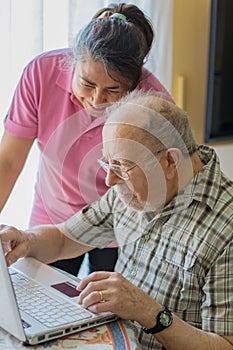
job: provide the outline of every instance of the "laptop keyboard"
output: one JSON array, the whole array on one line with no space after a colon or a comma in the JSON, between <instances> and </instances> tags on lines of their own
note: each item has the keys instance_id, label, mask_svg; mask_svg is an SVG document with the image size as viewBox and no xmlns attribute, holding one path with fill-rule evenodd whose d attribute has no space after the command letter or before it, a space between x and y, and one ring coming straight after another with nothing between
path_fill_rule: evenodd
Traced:
<instances>
[{"instance_id":1,"label":"laptop keyboard","mask_svg":"<svg viewBox=\"0 0 233 350\"><path fill-rule=\"evenodd\" d=\"M56 299L53 298L48 290L33 280L17 272L13 271L11 274L11 278L14 288L18 305L20 311L23 311L38 321L42 323L48 327L56 327L68 323L72 323L76 321L81 320L87 319L92 317L91 313L82 308L78 305L67 302L63 299L59 299L59 297L55 296Z\"/></svg>"}]
</instances>

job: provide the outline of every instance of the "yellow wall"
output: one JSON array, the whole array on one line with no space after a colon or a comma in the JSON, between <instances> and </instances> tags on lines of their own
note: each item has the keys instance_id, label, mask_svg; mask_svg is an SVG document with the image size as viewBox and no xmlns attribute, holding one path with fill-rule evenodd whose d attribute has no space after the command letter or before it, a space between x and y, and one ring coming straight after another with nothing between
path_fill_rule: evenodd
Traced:
<instances>
[{"instance_id":1,"label":"yellow wall","mask_svg":"<svg viewBox=\"0 0 233 350\"><path fill-rule=\"evenodd\" d=\"M172 94L178 104L186 110L190 117L190 121L195 134L196 141L199 143L204 143L204 130L205 108L207 76L208 58L209 34L210 8L211 0L173 0L174 7L173 28L173 63L172 86Z\"/></svg>"}]
</instances>

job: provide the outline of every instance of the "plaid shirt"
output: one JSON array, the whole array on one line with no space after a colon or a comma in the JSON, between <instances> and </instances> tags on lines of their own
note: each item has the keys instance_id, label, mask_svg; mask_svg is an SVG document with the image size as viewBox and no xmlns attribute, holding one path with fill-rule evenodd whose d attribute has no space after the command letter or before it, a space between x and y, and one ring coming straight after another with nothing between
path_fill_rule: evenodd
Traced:
<instances>
[{"instance_id":1,"label":"plaid shirt","mask_svg":"<svg viewBox=\"0 0 233 350\"><path fill-rule=\"evenodd\" d=\"M71 218L65 224L65 229L77 239L83 242L100 248L105 246L112 241L117 240L120 248L120 253L115 269L134 284L141 288L159 303L165 305L179 317L193 326L208 332L214 332L220 335L233 335L233 247L232 243L233 231L233 183L222 174L217 156L213 149L202 145L199 149L199 155L205 165L193 179L191 183L170 202L159 214L138 212L124 206L118 198L113 186L99 201L86 207ZM140 331L139 338L143 349L163 349L155 338Z\"/></svg>"}]
</instances>

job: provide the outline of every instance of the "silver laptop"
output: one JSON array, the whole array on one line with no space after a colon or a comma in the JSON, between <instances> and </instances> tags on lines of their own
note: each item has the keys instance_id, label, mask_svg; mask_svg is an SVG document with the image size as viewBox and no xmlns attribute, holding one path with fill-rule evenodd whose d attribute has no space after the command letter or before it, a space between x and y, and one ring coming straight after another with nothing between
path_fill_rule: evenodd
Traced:
<instances>
[{"instance_id":1,"label":"silver laptop","mask_svg":"<svg viewBox=\"0 0 233 350\"><path fill-rule=\"evenodd\" d=\"M92 313L77 304L78 293L75 288L78 284L78 279L69 276L55 269L32 258L26 258L20 259L9 268L7 266L3 249L1 242L0 245L0 326L25 344L37 344L90 328L115 320L117 317L111 313L104 313L98 314Z\"/></svg>"}]
</instances>

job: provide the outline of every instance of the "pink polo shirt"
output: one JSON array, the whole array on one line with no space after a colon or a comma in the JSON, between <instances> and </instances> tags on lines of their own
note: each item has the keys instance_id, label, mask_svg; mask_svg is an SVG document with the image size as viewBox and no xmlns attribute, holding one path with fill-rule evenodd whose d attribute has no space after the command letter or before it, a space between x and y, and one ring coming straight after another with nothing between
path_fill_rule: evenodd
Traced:
<instances>
[{"instance_id":1,"label":"pink polo shirt","mask_svg":"<svg viewBox=\"0 0 233 350\"><path fill-rule=\"evenodd\" d=\"M105 120L102 116L92 121L90 117L83 109L80 103L73 94L71 87L72 77L72 61L73 55L71 49L60 49L42 54L31 61L24 70L16 90L9 112L5 121L5 129L11 134L19 138L36 139L41 153L40 162L35 189L35 196L30 225L62 222L89 203L93 202L107 190L105 183L105 172L98 166L97 159L102 156L102 128ZM165 93L171 101L173 101L167 91L151 73L144 69L141 81L137 88L145 90L151 89Z\"/></svg>"}]
</instances>

